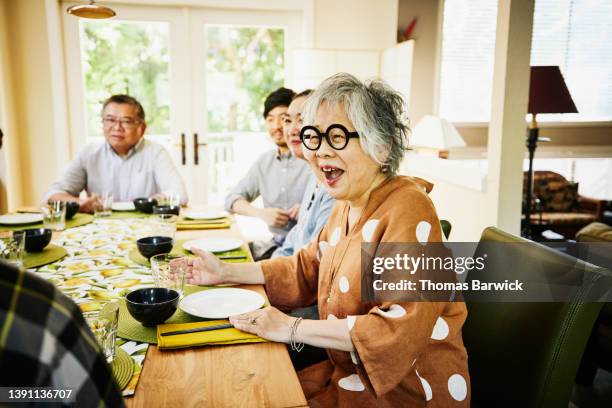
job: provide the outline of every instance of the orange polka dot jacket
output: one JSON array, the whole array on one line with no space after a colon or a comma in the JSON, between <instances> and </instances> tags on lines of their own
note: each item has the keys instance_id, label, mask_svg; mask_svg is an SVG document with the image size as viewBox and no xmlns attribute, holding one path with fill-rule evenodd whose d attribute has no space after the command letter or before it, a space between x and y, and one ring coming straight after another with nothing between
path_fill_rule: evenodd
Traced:
<instances>
[{"instance_id":1,"label":"orange polka dot jacket","mask_svg":"<svg viewBox=\"0 0 612 408\"><path fill-rule=\"evenodd\" d=\"M398 176L388 179L373 191L360 219L348 230L349 202L337 201L328 222L318 237L291 257L282 257L262 262L266 291L272 304L284 310L292 309L317 303L320 319L345 319L355 351L351 352L327 350L329 359L304 369L298 374L310 407L470 407L470 385L466 350L463 344L461 330L467 315L466 304L459 302L361 303L361 242L442 242L442 232L434 206L427 194L432 189L432 184L417 178Z\"/></svg>"}]
</instances>

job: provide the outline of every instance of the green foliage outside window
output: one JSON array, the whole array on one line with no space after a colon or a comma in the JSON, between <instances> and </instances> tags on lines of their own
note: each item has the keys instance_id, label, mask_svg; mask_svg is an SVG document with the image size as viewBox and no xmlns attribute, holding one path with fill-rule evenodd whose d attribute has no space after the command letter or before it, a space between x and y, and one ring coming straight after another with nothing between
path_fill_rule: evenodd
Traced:
<instances>
[{"instance_id":1,"label":"green foliage outside window","mask_svg":"<svg viewBox=\"0 0 612 408\"><path fill-rule=\"evenodd\" d=\"M208 47L206 73L208 116L208 128L209 132L246 131L263 131L263 104L267 94L284 85L284 29L278 29L211 25L206 27L207 43Z\"/></svg>"},{"instance_id":2,"label":"green foliage outside window","mask_svg":"<svg viewBox=\"0 0 612 408\"><path fill-rule=\"evenodd\" d=\"M88 135L102 135L100 117L102 102L112 94L126 93L138 99L144 108L148 125L147 134L169 134L169 104L168 81L169 65L168 42L168 28L166 23L145 22L81 22L80 27L82 65L84 77L87 113Z\"/></svg>"}]
</instances>

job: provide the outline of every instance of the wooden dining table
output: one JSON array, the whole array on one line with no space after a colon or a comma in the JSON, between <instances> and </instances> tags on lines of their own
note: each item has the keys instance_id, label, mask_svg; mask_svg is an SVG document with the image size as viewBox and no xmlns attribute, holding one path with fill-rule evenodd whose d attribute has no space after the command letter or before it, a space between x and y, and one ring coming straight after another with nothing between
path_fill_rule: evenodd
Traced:
<instances>
[{"instance_id":1,"label":"wooden dining table","mask_svg":"<svg viewBox=\"0 0 612 408\"><path fill-rule=\"evenodd\" d=\"M252 343L251 344L196 347L177 350L161 350L153 344L148 348L139 382L134 395L124 399L128 407L226 407L306 407L307 402L288 354L285 343ZM243 238L235 222L230 229L177 231L176 239L212 237L236 237ZM241 285L240 287L253 290L265 296L265 291L263 285Z\"/></svg>"}]
</instances>

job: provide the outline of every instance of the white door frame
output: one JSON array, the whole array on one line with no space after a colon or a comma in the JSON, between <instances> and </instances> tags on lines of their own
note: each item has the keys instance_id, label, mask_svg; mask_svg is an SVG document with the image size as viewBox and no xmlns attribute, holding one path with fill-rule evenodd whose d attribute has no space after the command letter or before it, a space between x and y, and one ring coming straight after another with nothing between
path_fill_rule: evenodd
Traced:
<instances>
[{"instance_id":1,"label":"white door frame","mask_svg":"<svg viewBox=\"0 0 612 408\"><path fill-rule=\"evenodd\" d=\"M312 43L312 0L305 0L302 9L286 9L279 11L256 10L250 9L186 7L168 7L145 5L111 5L119 16L113 20L126 21L158 21L169 23L169 78L171 98L170 123L170 152L186 183L192 204L206 204L208 187L207 176L207 149L200 147L199 154L200 160L198 165L194 165L194 133L198 134L200 143L207 143L207 115L201 112L207 112L206 102L205 81L206 47L204 33L204 24L226 24L244 26L282 27L286 30L285 45L285 82L291 82L291 50L301 48ZM87 131L83 76L80 60L79 19L65 13L63 17L65 52L72 152L72 158L87 142L85 135ZM186 164L182 165L180 148L181 134L185 134L186 150ZM64 2L62 8L75 3Z\"/></svg>"}]
</instances>

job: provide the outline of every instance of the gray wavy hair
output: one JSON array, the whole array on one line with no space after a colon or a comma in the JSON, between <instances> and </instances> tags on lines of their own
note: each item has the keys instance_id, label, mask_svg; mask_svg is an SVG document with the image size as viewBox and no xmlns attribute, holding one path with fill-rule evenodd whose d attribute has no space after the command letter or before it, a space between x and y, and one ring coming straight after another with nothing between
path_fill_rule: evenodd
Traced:
<instances>
[{"instance_id":1,"label":"gray wavy hair","mask_svg":"<svg viewBox=\"0 0 612 408\"><path fill-rule=\"evenodd\" d=\"M377 163L386 167L389 176L397 173L407 145L409 129L407 120L405 116L405 105L401 95L381 80L377 79L363 83L353 76L347 73L338 73L324 80L307 99L303 111L304 125L313 124L316 112L321 105L325 103L331 105L342 104L346 114L360 136L359 141L363 150Z\"/></svg>"}]
</instances>

